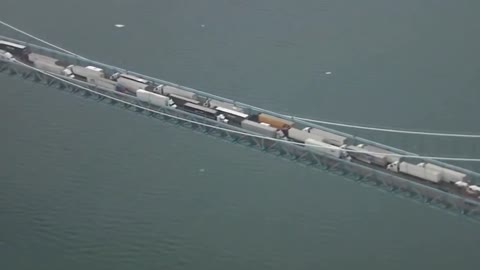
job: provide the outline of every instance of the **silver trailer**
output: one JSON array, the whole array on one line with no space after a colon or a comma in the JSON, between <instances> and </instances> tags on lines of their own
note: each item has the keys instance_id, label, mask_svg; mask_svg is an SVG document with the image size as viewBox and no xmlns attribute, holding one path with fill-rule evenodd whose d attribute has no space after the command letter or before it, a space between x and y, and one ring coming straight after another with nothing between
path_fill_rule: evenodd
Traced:
<instances>
[{"instance_id":1,"label":"silver trailer","mask_svg":"<svg viewBox=\"0 0 480 270\"><path fill-rule=\"evenodd\" d=\"M34 63L33 64L33 66L44 71L60 75L62 75L62 73L65 69L65 67L64 66L60 66L55 63L55 61L46 61L43 59L36 59L30 62Z\"/></svg>"},{"instance_id":2,"label":"silver trailer","mask_svg":"<svg viewBox=\"0 0 480 270\"><path fill-rule=\"evenodd\" d=\"M164 95L168 95L173 94L195 100L197 97L197 95L195 93L188 91L175 87L167 85L162 85L164 86L160 86L154 91L162 93ZM161 91L159 91L159 88L161 88Z\"/></svg>"},{"instance_id":3,"label":"silver trailer","mask_svg":"<svg viewBox=\"0 0 480 270\"><path fill-rule=\"evenodd\" d=\"M33 63L34 67L35 67L44 71L60 75L62 75L62 73L65 68L62 66L57 65L53 63L49 63L40 61L37 61Z\"/></svg>"},{"instance_id":4,"label":"silver trailer","mask_svg":"<svg viewBox=\"0 0 480 270\"><path fill-rule=\"evenodd\" d=\"M381 156L374 154L366 153L366 150L358 146L348 145L345 148L350 156L358 160L369 164L373 164L385 167L388 163L384 157L380 155ZM349 151L347 150L351 150L351 152Z\"/></svg>"},{"instance_id":5,"label":"silver trailer","mask_svg":"<svg viewBox=\"0 0 480 270\"><path fill-rule=\"evenodd\" d=\"M225 108L216 106L215 109L216 110L220 113L227 119L230 124L235 125L240 125L243 120L247 119L249 115L241 112Z\"/></svg>"},{"instance_id":6,"label":"silver trailer","mask_svg":"<svg viewBox=\"0 0 480 270\"><path fill-rule=\"evenodd\" d=\"M344 150L326 143L312 139L308 138L310 139L306 139L305 144L306 148L318 153L330 155L339 158L346 157L345 152Z\"/></svg>"},{"instance_id":7,"label":"silver trailer","mask_svg":"<svg viewBox=\"0 0 480 270\"><path fill-rule=\"evenodd\" d=\"M44 71L60 75L62 75L66 67L63 65L59 65L59 60L57 59L33 53L30 53L28 57L30 62L32 62L34 67L35 67Z\"/></svg>"},{"instance_id":8,"label":"silver trailer","mask_svg":"<svg viewBox=\"0 0 480 270\"><path fill-rule=\"evenodd\" d=\"M397 156L399 155L395 153L378 147L369 145L359 144L358 146L364 149L365 151L372 152L372 155L376 155L378 157L385 159L388 163L392 163L400 160L400 156Z\"/></svg>"},{"instance_id":9,"label":"silver trailer","mask_svg":"<svg viewBox=\"0 0 480 270\"><path fill-rule=\"evenodd\" d=\"M213 108L225 114L232 115L241 118L245 119L249 117L249 115L244 113L227 108L222 107L218 106L216 106Z\"/></svg>"},{"instance_id":10,"label":"silver trailer","mask_svg":"<svg viewBox=\"0 0 480 270\"><path fill-rule=\"evenodd\" d=\"M441 175L439 172L430 170L417 165L402 161L403 162L396 162L392 163L387 166L387 169L391 171L403 173L412 176L425 180L435 183L437 183L441 181Z\"/></svg>"},{"instance_id":11,"label":"silver trailer","mask_svg":"<svg viewBox=\"0 0 480 270\"><path fill-rule=\"evenodd\" d=\"M315 140L318 141L322 141L323 138L314 134L309 133L306 131L295 128L291 127L293 128L288 129L288 131L287 133L289 138L295 141L305 143L306 140L310 138Z\"/></svg>"},{"instance_id":12,"label":"silver trailer","mask_svg":"<svg viewBox=\"0 0 480 270\"><path fill-rule=\"evenodd\" d=\"M174 94L170 94L168 95L177 105L182 106L186 103L199 104L200 104L200 102L196 100L185 97L178 95Z\"/></svg>"},{"instance_id":13,"label":"silver trailer","mask_svg":"<svg viewBox=\"0 0 480 270\"><path fill-rule=\"evenodd\" d=\"M424 168L439 172L440 173L442 177L442 181L449 183L453 183L461 181L464 182L467 176L465 174L445 168L429 163L421 163L417 165L424 167L422 168Z\"/></svg>"},{"instance_id":14,"label":"silver trailer","mask_svg":"<svg viewBox=\"0 0 480 270\"><path fill-rule=\"evenodd\" d=\"M152 105L166 107L172 105L171 99L165 96L157 94L140 89L136 91L137 98L141 101L152 104Z\"/></svg>"},{"instance_id":15,"label":"silver trailer","mask_svg":"<svg viewBox=\"0 0 480 270\"><path fill-rule=\"evenodd\" d=\"M249 131L255 132L255 133L266 136L266 137L277 138L278 134L276 128L266 125L261 124L253 121L247 120L243 120L241 123L241 127Z\"/></svg>"},{"instance_id":16,"label":"silver trailer","mask_svg":"<svg viewBox=\"0 0 480 270\"><path fill-rule=\"evenodd\" d=\"M132 75L126 74L119 74L115 73L111 78L117 82L117 87L122 90L126 90L133 93L136 93L136 90L141 89L147 89L152 88L154 87L150 85L150 82L146 80Z\"/></svg>"},{"instance_id":17,"label":"silver trailer","mask_svg":"<svg viewBox=\"0 0 480 270\"><path fill-rule=\"evenodd\" d=\"M131 92L134 92L139 89L144 89L149 85L129 80L122 77L120 77L117 81L117 86L122 89L124 89Z\"/></svg>"},{"instance_id":18,"label":"silver trailer","mask_svg":"<svg viewBox=\"0 0 480 270\"><path fill-rule=\"evenodd\" d=\"M333 133L322 130L309 127L303 129L303 130L308 132L319 136L323 138L322 142L337 146L340 146L345 145L347 138Z\"/></svg>"},{"instance_id":19,"label":"silver trailer","mask_svg":"<svg viewBox=\"0 0 480 270\"><path fill-rule=\"evenodd\" d=\"M51 64L54 64L59 61L58 59L46 56L39 54L34 53L30 53L28 56L28 60L33 63L39 62L43 62ZM66 67L65 65L64 67Z\"/></svg>"},{"instance_id":20,"label":"silver trailer","mask_svg":"<svg viewBox=\"0 0 480 270\"><path fill-rule=\"evenodd\" d=\"M188 102L184 104L184 107L189 110L197 112L201 114L203 114L210 118L216 118L218 112L217 110L202 106L202 105L191 103Z\"/></svg>"},{"instance_id":21,"label":"silver trailer","mask_svg":"<svg viewBox=\"0 0 480 270\"><path fill-rule=\"evenodd\" d=\"M227 109L233 110L238 112L242 112L245 111L241 108L236 107L234 104L226 102L219 101L214 99L211 99L207 100L207 106L211 108L221 107Z\"/></svg>"},{"instance_id":22,"label":"silver trailer","mask_svg":"<svg viewBox=\"0 0 480 270\"><path fill-rule=\"evenodd\" d=\"M109 77L111 78L109 79L116 81L120 78L122 78L140 83L149 85L150 83L148 80L132 75L124 73L118 73L118 72Z\"/></svg>"},{"instance_id":23,"label":"silver trailer","mask_svg":"<svg viewBox=\"0 0 480 270\"><path fill-rule=\"evenodd\" d=\"M28 46L15 43L3 40L0 40L0 50L1 50L10 54L4 54L2 57L3 59L8 61L12 61L14 57L18 58L22 60L27 60L28 62L28 54L31 53L31 49ZM11 54L12 58L7 57Z\"/></svg>"},{"instance_id":24,"label":"silver trailer","mask_svg":"<svg viewBox=\"0 0 480 270\"><path fill-rule=\"evenodd\" d=\"M91 79L90 82L91 83L97 86L98 88L105 89L112 91L114 91L116 87L116 82L106 78L94 78L96 79Z\"/></svg>"},{"instance_id":25,"label":"silver trailer","mask_svg":"<svg viewBox=\"0 0 480 270\"><path fill-rule=\"evenodd\" d=\"M88 83L89 82L93 79L98 78L102 78L106 77L102 69L93 66L89 66L85 67L72 65L68 67L72 71L73 75L82 77L87 79Z\"/></svg>"}]
</instances>

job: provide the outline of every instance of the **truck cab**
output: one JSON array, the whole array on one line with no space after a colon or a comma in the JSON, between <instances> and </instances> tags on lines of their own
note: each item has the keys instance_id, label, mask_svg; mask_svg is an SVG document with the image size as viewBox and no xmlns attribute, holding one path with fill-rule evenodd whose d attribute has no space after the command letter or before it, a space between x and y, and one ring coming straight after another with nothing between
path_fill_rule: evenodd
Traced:
<instances>
[{"instance_id":1,"label":"truck cab","mask_svg":"<svg viewBox=\"0 0 480 270\"><path fill-rule=\"evenodd\" d=\"M455 185L456 186L460 188L466 188L470 185L466 182L462 181L458 181L454 183Z\"/></svg>"},{"instance_id":2,"label":"truck cab","mask_svg":"<svg viewBox=\"0 0 480 270\"><path fill-rule=\"evenodd\" d=\"M398 172L399 168L398 169L399 163L400 162L396 161L387 165L387 170L393 171L394 172Z\"/></svg>"},{"instance_id":3,"label":"truck cab","mask_svg":"<svg viewBox=\"0 0 480 270\"><path fill-rule=\"evenodd\" d=\"M351 155L345 150L348 150L348 145L346 144L344 144L339 147L341 150L341 158L345 159L349 161L353 160L352 159Z\"/></svg>"},{"instance_id":4,"label":"truck cab","mask_svg":"<svg viewBox=\"0 0 480 270\"><path fill-rule=\"evenodd\" d=\"M13 55L10 53L6 51L2 50L0 50L0 60L2 60L13 61L14 59Z\"/></svg>"},{"instance_id":5,"label":"truck cab","mask_svg":"<svg viewBox=\"0 0 480 270\"><path fill-rule=\"evenodd\" d=\"M287 138L284 133L280 128L278 131L277 129L276 135L277 133L276 138L279 139L285 139ZM266 123L262 123L260 124L264 124ZM271 125L266 124L269 126Z\"/></svg>"},{"instance_id":6,"label":"truck cab","mask_svg":"<svg viewBox=\"0 0 480 270\"><path fill-rule=\"evenodd\" d=\"M169 100L167 102L167 106L174 108L177 108L177 106L171 98L169 98Z\"/></svg>"},{"instance_id":7,"label":"truck cab","mask_svg":"<svg viewBox=\"0 0 480 270\"><path fill-rule=\"evenodd\" d=\"M115 73L110 76L110 80L116 81L120 76L121 74L118 72Z\"/></svg>"},{"instance_id":8,"label":"truck cab","mask_svg":"<svg viewBox=\"0 0 480 270\"><path fill-rule=\"evenodd\" d=\"M219 114L218 116L217 114L217 121L225 123L228 123L229 121L223 114Z\"/></svg>"},{"instance_id":9,"label":"truck cab","mask_svg":"<svg viewBox=\"0 0 480 270\"><path fill-rule=\"evenodd\" d=\"M165 85L161 84L157 86L152 90L154 93L155 93L163 95L163 86Z\"/></svg>"},{"instance_id":10,"label":"truck cab","mask_svg":"<svg viewBox=\"0 0 480 270\"><path fill-rule=\"evenodd\" d=\"M478 195L480 194L480 187L476 185L471 185L467 187L467 191L469 194Z\"/></svg>"},{"instance_id":11,"label":"truck cab","mask_svg":"<svg viewBox=\"0 0 480 270\"><path fill-rule=\"evenodd\" d=\"M74 65L70 65L68 66L62 71L61 75L63 75L70 78L74 78L74 75L72 70L73 66Z\"/></svg>"}]
</instances>

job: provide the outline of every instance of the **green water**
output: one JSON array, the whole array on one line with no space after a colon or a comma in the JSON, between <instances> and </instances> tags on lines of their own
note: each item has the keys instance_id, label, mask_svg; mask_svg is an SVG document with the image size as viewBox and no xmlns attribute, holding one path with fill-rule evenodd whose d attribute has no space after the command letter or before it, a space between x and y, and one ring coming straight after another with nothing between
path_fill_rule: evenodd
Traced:
<instances>
[{"instance_id":1,"label":"green water","mask_svg":"<svg viewBox=\"0 0 480 270\"><path fill-rule=\"evenodd\" d=\"M1 167L0 175L0 269L421 269L475 269L479 245L478 225L449 214L303 166L163 123L137 114L0 74ZM85 56L268 109L314 118L399 128L478 133L480 65L477 60L480 1L395 1L391 0L295 1L278 0L242 1L125 1L74 1L45 0L41 1L6 1L0 10L0 19ZM407 136L348 131L419 153L480 157L480 140ZM19 37L1 27L0 34ZM462 164L478 171L478 164ZM120 29L113 27L118 23L127 25Z\"/></svg>"}]
</instances>

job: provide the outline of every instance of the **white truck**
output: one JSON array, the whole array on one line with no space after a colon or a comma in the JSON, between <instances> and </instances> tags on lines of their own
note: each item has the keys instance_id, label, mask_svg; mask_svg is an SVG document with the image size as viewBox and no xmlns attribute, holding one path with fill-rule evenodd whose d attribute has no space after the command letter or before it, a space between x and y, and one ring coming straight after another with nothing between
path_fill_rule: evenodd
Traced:
<instances>
[{"instance_id":1,"label":"white truck","mask_svg":"<svg viewBox=\"0 0 480 270\"><path fill-rule=\"evenodd\" d=\"M385 168L388 163L385 158L381 155L379 155L372 153L367 153L370 152L361 147L352 145L343 145L345 146L341 146L341 148L346 149L347 153L353 158L360 161L370 164L374 164L378 165Z\"/></svg>"},{"instance_id":2,"label":"white truck","mask_svg":"<svg viewBox=\"0 0 480 270\"><path fill-rule=\"evenodd\" d=\"M289 129L288 129L287 133L289 138L295 141L296 141L304 143L308 139L313 139L317 141L323 141L324 138L320 136L310 133L304 130L301 130L293 127Z\"/></svg>"},{"instance_id":3,"label":"white truck","mask_svg":"<svg viewBox=\"0 0 480 270\"><path fill-rule=\"evenodd\" d=\"M309 127L307 127L303 129L303 130L309 133L314 134L322 138L322 142L333 145L337 146L341 146L346 144L347 138L333 133L318 129Z\"/></svg>"},{"instance_id":4,"label":"white truck","mask_svg":"<svg viewBox=\"0 0 480 270\"><path fill-rule=\"evenodd\" d=\"M468 193L476 195L480 194L480 187L476 185L470 185L469 187L468 185L467 191Z\"/></svg>"},{"instance_id":5,"label":"white truck","mask_svg":"<svg viewBox=\"0 0 480 270\"><path fill-rule=\"evenodd\" d=\"M382 164L379 164L385 162L388 163L392 163L396 161L399 161L400 158L398 153L395 153L379 147L370 145L360 144L359 143L358 147L362 148L366 151L371 152L370 154L376 158L377 158L378 163L375 164L380 165Z\"/></svg>"},{"instance_id":6,"label":"white truck","mask_svg":"<svg viewBox=\"0 0 480 270\"><path fill-rule=\"evenodd\" d=\"M430 170L439 172L441 174L442 180L443 181L449 183L454 183L465 180L467 176L466 174L462 173L436 165L429 163L419 163L418 165Z\"/></svg>"},{"instance_id":7,"label":"white truck","mask_svg":"<svg viewBox=\"0 0 480 270\"><path fill-rule=\"evenodd\" d=\"M28 60L33 64L33 66L44 71L50 72L58 75L63 74L62 72L66 69L67 65L66 65L57 59L50 57L34 53L30 53L28 56Z\"/></svg>"},{"instance_id":8,"label":"white truck","mask_svg":"<svg viewBox=\"0 0 480 270\"><path fill-rule=\"evenodd\" d=\"M105 75L102 69L92 66L87 66L85 67L73 65L69 65L63 70L62 75L69 77L92 83L95 79L100 78L105 78Z\"/></svg>"},{"instance_id":9,"label":"white truck","mask_svg":"<svg viewBox=\"0 0 480 270\"><path fill-rule=\"evenodd\" d=\"M441 175L439 172L431 170L427 168L425 168L416 164L412 164L404 161L397 161L388 165L387 168L388 170L401 173L412 176L431 182L435 183L439 183L441 180Z\"/></svg>"},{"instance_id":10,"label":"white truck","mask_svg":"<svg viewBox=\"0 0 480 270\"><path fill-rule=\"evenodd\" d=\"M139 89L136 91L136 95L139 100L156 106L168 107L172 107L174 108L178 107L176 105L171 98L158 94L143 90L144 89Z\"/></svg>"},{"instance_id":11,"label":"white truck","mask_svg":"<svg viewBox=\"0 0 480 270\"><path fill-rule=\"evenodd\" d=\"M241 127L247 130L267 137L276 138L279 136L278 129L270 126L270 125L263 123L259 123L246 119L242 121L241 122Z\"/></svg>"},{"instance_id":12,"label":"white truck","mask_svg":"<svg viewBox=\"0 0 480 270\"><path fill-rule=\"evenodd\" d=\"M116 73L111 76L110 77L111 80L116 81L116 87L118 91L123 92L128 92L134 94L135 94L138 89L150 90L154 90L154 85L149 81L139 77L128 74L118 73Z\"/></svg>"},{"instance_id":13,"label":"white truck","mask_svg":"<svg viewBox=\"0 0 480 270\"><path fill-rule=\"evenodd\" d=\"M344 158L348 160L352 159L351 158L344 149L319 141L309 138L305 140L305 147L317 153L333 156L339 158Z\"/></svg>"},{"instance_id":14,"label":"white truck","mask_svg":"<svg viewBox=\"0 0 480 270\"><path fill-rule=\"evenodd\" d=\"M13 61L14 59L13 55L10 53L6 51L2 50L0 50L0 60L5 61Z\"/></svg>"},{"instance_id":15,"label":"white truck","mask_svg":"<svg viewBox=\"0 0 480 270\"><path fill-rule=\"evenodd\" d=\"M195 93L185 90L175 87L167 85L159 85L152 91L165 95L165 96L168 95L173 94L191 99L197 99L197 95Z\"/></svg>"},{"instance_id":16,"label":"white truck","mask_svg":"<svg viewBox=\"0 0 480 270\"><path fill-rule=\"evenodd\" d=\"M204 105L210 107L210 108L214 108L219 107L243 113L243 109L235 106L233 103L226 102L220 101L213 99L208 99L205 103Z\"/></svg>"}]
</instances>

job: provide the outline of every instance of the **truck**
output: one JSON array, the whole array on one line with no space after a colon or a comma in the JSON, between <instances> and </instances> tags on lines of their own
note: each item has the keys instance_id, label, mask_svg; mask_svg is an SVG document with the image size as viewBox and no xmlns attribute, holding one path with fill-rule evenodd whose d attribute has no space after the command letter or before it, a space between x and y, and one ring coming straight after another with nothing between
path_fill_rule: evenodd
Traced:
<instances>
[{"instance_id":1,"label":"truck","mask_svg":"<svg viewBox=\"0 0 480 270\"><path fill-rule=\"evenodd\" d=\"M225 123L228 123L228 119L226 119L224 115L218 112L217 110L200 105L187 102L183 105L183 109L186 111L203 116L210 119Z\"/></svg>"},{"instance_id":2,"label":"truck","mask_svg":"<svg viewBox=\"0 0 480 270\"><path fill-rule=\"evenodd\" d=\"M480 193L480 187L476 185L469 185L467 188L467 192L470 194L479 195Z\"/></svg>"},{"instance_id":3,"label":"truck","mask_svg":"<svg viewBox=\"0 0 480 270\"><path fill-rule=\"evenodd\" d=\"M14 57L13 56L11 53L4 50L0 50L0 60L7 61L13 61Z\"/></svg>"},{"instance_id":4,"label":"truck","mask_svg":"<svg viewBox=\"0 0 480 270\"><path fill-rule=\"evenodd\" d=\"M120 77L117 81L117 90L119 90L123 92L133 92L139 89L148 89L149 85L135 81L127 79L123 77Z\"/></svg>"},{"instance_id":5,"label":"truck","mask_svg":"<svg viewBox=\"0 0 480 270\"><path fill-rule=\"evenodd\" d=\"M412 176L434 183L439 183L441 180L441 175L439 172L428 169L418 165L419 164L414 164L403 161L395 161L397 162L390 163L387 167L388 170L401 173Z\"/></svg>"},{"instance_id":6,"label":"truck","mask_svg":"<svg viewBox=\"0 0 480 270\"><path fill-rule=\"evenodd\" d=\"M156 106L167 107L171 107L176 108L176 106L173 101L173 100L168 97L140 89L136 90L136 95L139 100Z\"/></svg>"},{"instance_id":7,"label":"truck","mask_svg":"<svg viewBox=\"0 0 480 270\"><path fill-rule=\"evenodd\" d=\"M243 113L243 109L235 106L234 104L227 102L220 101L213 99L208 99L205 105L211 108L221 107L226 109L233 110L238 112Z\"/></svg>"},{"instance_id":8,"label":"truck","mask_svg":"<svg viewBox=\"0 0 480 270\"><path fill-rule=\"evenodd\" d=\"M28 57L28 56L31 52L31 50L29 46L24 45L11 42L4 40L0 40L0 50L5 52L9 54L5 54L4 52L4 56L0 56L1 58L8 57L8 55L12 55L11 59L15 59L13 58L15 57L20 60L24 61L29 62ZM5 58L5 60L9 60L11 58Z\"/></svg>"},{"instance_id":9,"label":"truck","mask_svg":"<svg viewBox=\"0 0 480 270\"><path fill-rule=\"evenodd\" d=\"M64 71L67 66L61 61L57 59L37 54L33 53L30 53L28 57L30 63L32 63L34 67L35 67L44 71L45 71L60 75Z\"/></svg>"},{"instance_id":10,"label":"truck","mask_svg":"<svg viewBox=\"0 0 480 270\"><path fill-rule=\"evenodd\" d=\"M270 126L269 125L265 125L246 119L241 122L241 127L249 131L268 137L274 138L278 138L278 129Z\"/></svg>"},{"instance_id":11,"label":"truck","mask_svg":"<svg viewBox=\"0 0 480 270\"><path fill-rule=\"evenodd\" d=\"M239 126L243 120L248 118L250 116L249 115L244 113L227 108L222 107L218 106L215 106L214 109L220 112L228 119L230 124L233 124Z\"/></svg>"},{"instance_id":12,"label":"truck","mask_svg":"<svg viewBox=\"0 0 480 270\"><path fill-rule=\"evenodd\" d=\"M53 62L52 62L37 61L33 63L34 67L35 67L44 71L50 72L56 74L62 74L62 71L66 68L58 65Z\"/></svg>"},{"instance_id":13,"label":"truck","mask_svg":"<svg viewBox=\"0 0 480 270\"><path fill-rule=\"evenodd\" d=\"M349 155L353 158L366 163L370 164L374 164L385 168L388 163L384 157L369 153L368 153L362 148L358 146L350 145L345 145L340 148L342 148L346 149Z\"/></svg>"},{"instance_id":14,"label":"truck","mask_svg":"<svg viewBox=\"0 0 480 270\"><path fill-rule=\"evenodd\" d=\"M116 91L131 93L136 94L137 89L141 89L149 91L153 91L157 86L152 83L149 81L139 77L128 74L120 73L114 73L110 78L111 80L116 81Z\"/></svg>"},{"instance_id":15,"label":"truck","mask_svg":"<svg viewBox=\"0 0 480 270\"><path fill-rule=\"evenodd\" d=\"M153 91L161 94L167 96L171 94L173 94L187 98L192 99L196 99L197 97L196 93L195 93L185 90L175 87L168 85L158 85Z\"/></svg>"},{"instance_id":16,"label":"truck","mask_svg":"<svg viewBox=\"0 0 480 270\"><path fill-rule=\"evenodd\" d=\"M314 134L323 138L322 142L333 145L337 146L341 146L346 144L345 143L347 139L346 137L342 136L329 132L323 130L310 127L307 127L303 129L303 130L309 133L310 133Z\"/></svg>"},{"instance_id":17,"label":"truck","mask_svg":"<svg viewBox=\"0 0 480 270\"><path fill-rule=\"evenodd\" d=\"M95 85L99 88L105 89L107 90L114 91L116 88L116 82L111 80L107 78L94 78L96 79L91 79L90 82L91 83Z\"/></svg>"},{"instance_id":18,"label":"truck","mask_svg":"<svg viewBox=\"0 0 480 270\"><path fill-rule=\"evenodd\" d=\"M363 148L366 151L371 152L371 154L383 159L385 159L387 163L392 163L396 161L399 161L400 157L397 153L392 152L376 146L360 144L356 146Z\"/></svg>"},{"instance_id":19,"label":"truck","mask_svg":"<svg viewBox=\"0 0 480 270\"><path fill-rule=\"evenodd\" d=\"M305 143L306 140L310 138L318 141L322 141L324 139L323 138L314 134L309 133L303 130L302 130L295 128L291 127L293 128L288 129L287 134L288 137L294 141Z\"/></svg>"},{"instance_id":20,"label":"truck","mask_svg":"<svg viewBox=\"0 0 480 270\"><path fill-rule=\"evenodd\" d=\"M92 83L92 79L93 80L97 78L102 78L106 77L102 69L92 66L87 66L85 67L73 65L69 65L63 70L62 75L68 76L68 77L76 79L87 82Z\"/></svg>"},{"instance_id":21,"label":"truck","mask_svg":"<svg viewBox=\"0 0 480 270\"><path fill-rule=\"evenodd\" d=\"M260 113L258 116L258 122L261 122L269 124L269 125L278 129L287 129L293 126L294 122L290 121L263 113Z\"/></svg>"},{"instance_id":22,"label":"truck","mask_svg":"<svg viewBox=\"0 0 480 270\"><path fill-rule=\"evenodd\" d=\"M305 147L310 150L317 153L333 156L337 158L343 158L350 159L350 158L344 149L325 143L324 142L309 138L310 139L306 139L305 143Z\"/></svg>"},{"instance_id":23,"label":"truck","mask_svg":"<svg viewBox=\"0 0 480 270\"><path fill-rule=\"evenodd\" d=\"M467 175L453 170L441 167L440 166L425 162L424 162L417 164L420 166L440 173L442 178L442 181L449 183L463 182L467 177Z\"/></svg>"},{"instance_id":24,"label":"truck","mask_svg":"<svg viewBox=\"0 0 480 270\"><path fill-rule=\"evenodd\" d=\"M176 104L179 106L184 106L185 103L188 103L200 105L200 102L196 100L192 99L182 96L175 94L167 94L169 95L164 95L170 97L174 102Z\"/></svg>"}]
</instances>

